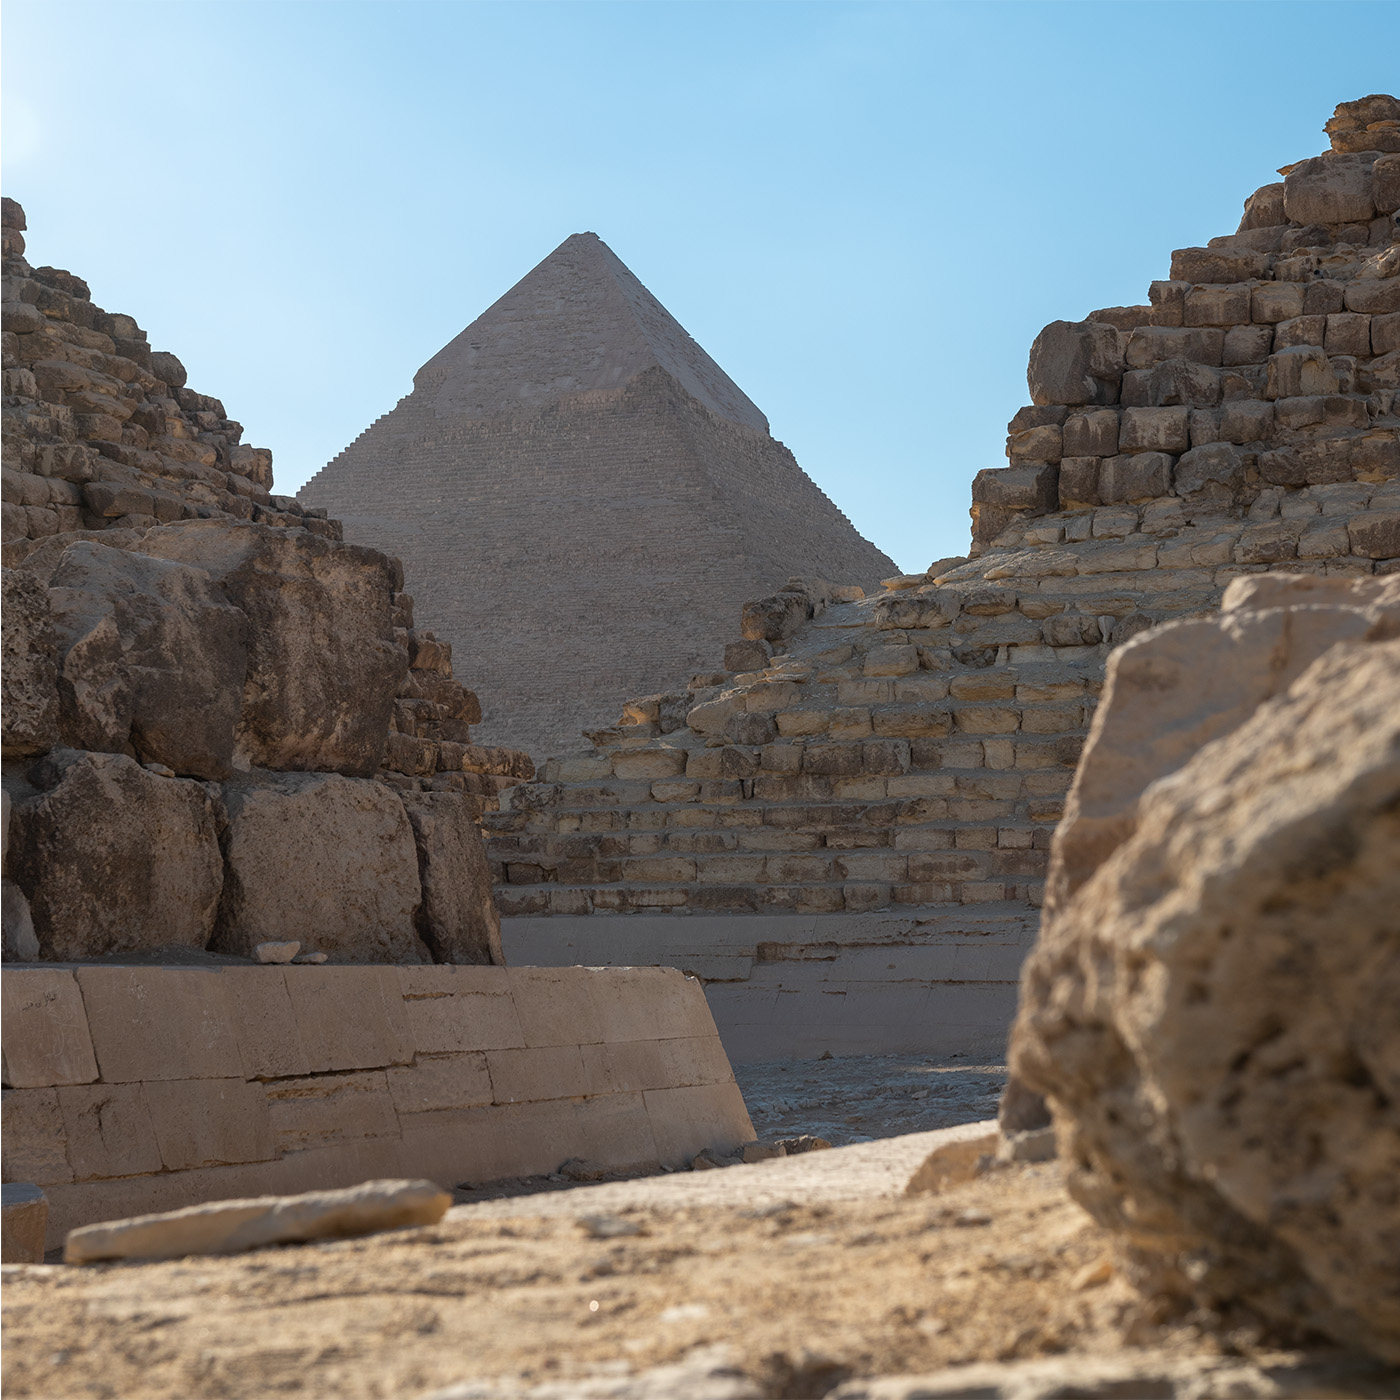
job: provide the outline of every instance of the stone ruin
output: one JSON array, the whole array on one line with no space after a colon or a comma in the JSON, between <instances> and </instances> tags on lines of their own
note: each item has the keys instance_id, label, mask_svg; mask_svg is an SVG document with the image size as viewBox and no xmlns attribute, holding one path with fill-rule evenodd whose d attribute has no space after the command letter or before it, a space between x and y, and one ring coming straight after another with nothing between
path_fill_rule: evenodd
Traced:
<instances>
[{"instance_id":1,"label":"stone ruin","mask_svg":"<svg viewBox=\"0 0 1400 1400\"><path fill-rule=\"evenodd\" d=\"M487 708L490 739L536 753L556 752L583 729L607 723L625 698L708 663L723 645L741 601L802 572L870 584L895 570L891 560L861 537L768 430L767 419L595 234L574 234L417 372L413 390L310 481L299 496L345 522L349 538L401 557L422 615L465 656Z\"/></svg>"},{"instance_id":2,"label":"stone ruin","mask_svg":"<svg viewBox=\"0 0 1400 1400\"><path fill-rule=\"evenodd\" d=\"M534 771L525 755L471 744L480 703L452 677L450 646L415 628L398 561L342 540L338 523L271 491L271 453L239 444L241 429L217 400L190 390L176 356L151 349L135 320L97 308L81 278L24 260L24 211L4 201L4 744L6 823L6 955L72 960L179 948L248 957L259 943L294 940L340 961L499 962L498 926L475 824L503 788Z\"/></svg>"},{"instance_id":3,"label":"stone ruin","mask_svg":"<svg viewBox=\"0 0 1400 1400\"><path fill-rule=\"evenodd\" d=\"M700 987L668 969L505 969L479 821L512 784L534 775L526 754L472 743L481 704L453 678L451 645L417 629L398 560L344 539L338 522L271 493L270 454L245 448L217 401L187 390L178 360L149 348L135 321L98 310L80 279L24 261L23 211L4 201L4 1181L30 1183L28 1253L89 1222L235 1196L353 1185L369 1177L433 1176L441 1185L555 1171L568 1158L594 1173L686 1166L698 1152L736 1150L754 1134Z\"/></svg>"},{"instance_id":4,"label":"stone ruin","mask_svg":"<svg viewBox=\"0 0 1400 1400\"><path fill-rule=\"evenodd\" d=\"M1030 352L1031 399L1009 424L1008 466L976 475L971 554L889 582L877 597L806 578L742 607L741 635L684 687L628 702L616 726L590 733L591 748L545 761L537 782L512 789L507 809L486 818L506 936L538 960L637 961L648 941L713 984L712 1003L753 993L732 1025L772 1024L805 988L832 993L791 1012L789 1043L815 1054L854 1015L847 1046L871 1050L927 1040L934 983L990 998L971 1023L948 1011L956 1036L993 1033L1013 1002L1016 968L1034 935L1051 843L1114 649L1155 625L1213 613L1233 580L1282 573L1353 579L1400 571L1400 162L1392 97L1342 105L1330 125L1334 151L1285 168L1283 179L1249 196L1238 232L1172 254L1172 279L1151 284L1148 302L1046 327ZM782 1053L761 1036L754 1055Z\"/></svg>"}]
</instances>

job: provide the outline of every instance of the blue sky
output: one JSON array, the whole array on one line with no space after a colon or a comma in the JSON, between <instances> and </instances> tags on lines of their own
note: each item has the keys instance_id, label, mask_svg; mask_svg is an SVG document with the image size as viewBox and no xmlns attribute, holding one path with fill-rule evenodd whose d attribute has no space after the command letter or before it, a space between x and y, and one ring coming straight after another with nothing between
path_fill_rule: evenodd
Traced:
<instances>
[{"instance_id":1,"label":"blue sky","mask_svg":"<svg viewBox=\"0 0 1400 1400\"><path fill-rule=\"evenodd\" d=\"M769 416L773 431L867 536L909 570L967 549L969 484L978 469L1002 464L1005 421L1025 400L1026 351L1043 323L1145 298L1148 281L1166 276L1170 250L1235 230L1242 200L1284 163L1320 152L1332 106L1400 81L1400 6L1389 3L664 3L451 3L6 0L4 19L4 191L27 206L31 258L84 275L99 305L130 314L188 365L191 386L220 397L254 444L273 449L278 490L291 492L409 389L414 370L572 231L596 230Z\"/></svg>"}]
</instances>

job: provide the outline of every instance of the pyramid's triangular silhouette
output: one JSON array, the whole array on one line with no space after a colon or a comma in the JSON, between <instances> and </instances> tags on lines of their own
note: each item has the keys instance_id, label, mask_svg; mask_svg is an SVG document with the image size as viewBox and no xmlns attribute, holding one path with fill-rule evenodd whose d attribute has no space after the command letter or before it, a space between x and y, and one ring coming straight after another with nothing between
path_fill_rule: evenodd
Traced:
<instances>
[{"instance_id":1,"label":"pyramid's triangular silhouette","mask_svg":"<svg viewBox=\"0 0 1400 1400\"><path fill-rule=\"evenodd\" d=\"M891 560L859 535L769 431L765 416L595 234L571 236L418 371L413 391L312 479L299 495L343 521L347 538L402 557L418 623L454 643L457 674L479 691L486 719L476 736L543 754L578 747L580 730L613 722L627 697L683 689L691 673L721 664L725 643L737 639L741 604L801 575L866 586L896 570Z\"/></svg>"},{"instance_id":2,"label":"pyramid's triangular silhouette","mask_svg":"<svg viewBox=\"0 0 1400 1400\"><path fill-rule=\"evenodd\" d=\"M415 375L415 389L430 391L437 414L482 417L537 406L571 393L617 389L648 368L659 367L715 414L765 433L770 428L765 416L595 233L573 234L433 358Z\"/></svg>"}]
</instances>

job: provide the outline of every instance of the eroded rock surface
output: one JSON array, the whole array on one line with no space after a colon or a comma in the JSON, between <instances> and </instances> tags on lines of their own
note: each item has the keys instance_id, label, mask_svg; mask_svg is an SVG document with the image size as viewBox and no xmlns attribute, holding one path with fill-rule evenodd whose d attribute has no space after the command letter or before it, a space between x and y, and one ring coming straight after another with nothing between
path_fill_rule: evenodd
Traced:
<instances>
[{"instance_id":1,"label":"eroded rock surface","mask_svg":"<svg viewBox=\"0 0 1400 1400\"><path fill-rule=\"evenodd\" d=\"M223 883L214 807L203 783L154 774L129 756L58 749L45 758L38 775L53 785L13 810L5 868L28 899L41 956L54 959L78 959L171 946L207 947Z\"/></svg>"},{"instance_id":2,"label":"eroded rock surface","mask_svg":"<svg viewBox=\"0 0 1400 1400\"><path fill-rule=\"evenodd\" d=\"M1082 814L1081 790L1117 795L1115 811L1097 827L1069 819L1052 852L1052 905L1026 970L1012 1048L1013 1073L1050 1100L1077 1198L1118 1233L1132 1274L1146 1289L1225 1308L1242 1303L1283 1326L1316 1331L1400 1361L1400 1204L1394 1187L1400 1173L1400 862L1400 648L1390 584L1377 583L1296 608L1278 608L1279 589L1261 589L1213 622L1180 625L1135 641L1110 662L1108 688L1069 807ZM1153 725L1167 737L1154 749L1143 735ZM1159 662L1157 689L1141 684Z\"/></svg>"}]
</instances>

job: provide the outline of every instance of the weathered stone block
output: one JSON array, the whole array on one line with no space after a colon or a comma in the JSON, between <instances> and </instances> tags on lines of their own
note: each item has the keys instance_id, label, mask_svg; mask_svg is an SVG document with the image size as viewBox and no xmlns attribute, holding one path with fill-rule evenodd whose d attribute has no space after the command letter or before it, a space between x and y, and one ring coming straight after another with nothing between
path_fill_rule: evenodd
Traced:
<instances>
[{"instance_id":1,"label":"weathered stone block","mask_svg":"<svg viewBox=\"0 0 1400 1400\"><path fill-rule=\"evenodd\" d=\"M1340 155L1334 153L1298 162L1284 179L1284 208L1289 220L1302 225L1367 222L1376 214L1371 187L1371 162L1358 155Z\"/></svg>"},{"instance_id":2,"label":"weathered stone block","mask_svg":"<svg viewBox=\"0 0 1400 1400\"><path fill-rule=\"evenodd\" d=\"M385 784L326 773L261 774L226 786L227 826L222 839L227 875L214 944L220 951L249 956L257 943L296 937L309 949L331 953L348 962L427 962L432 960L414 925L423 898L413 831L399 796Z\"/></svg>"},{"instance_id":3,"label":"weathered stone block","mask_svg":"<svg viewBox=\"0 0 1400 1400\"><path fill-rule=\"evenodd\" d=\"M0 627L3 631L3 663L0 667L0 714L3 718L3 747L6 758L45 752L57 742L58 698L56 671L56 640L46 591L41 581L25 571L6 569L2 571L4 599L0 599Z\"/></svg>"},{"instance_id":4,"label":"weathered stone block","mask_svg":"<svg viewBox=\"0 0 1400 1400\"><path fill-rule=\"evenodd\" d=\"M1319 344L1293 346L1269 357L1265 397L1272 400L1304 395L1337 393L1337 380L1325 352Z\"/></svg>"},{"instance_id":5,"label":"weathered stone block","mask_svg":"<svg viewBox=\"0 0 1400 1400\"><path fill-rule=\"evenodd\" d=\"M499 916L492 895L490 872L481 836L468 799L456 793L399 793L413 831L422 896L417 916L418 933L438 963L502 963Z\"/></svg>"},{"instance_id":6,"label":"weathered stone block","mask_svg":"<svg viewBox=\"0 0 1400 1400\"><path fill-rule=\"evenodd\" d=\"M180 775L219 780L229 775L248 664L247 620L202 569L78 540L66 548L49 578L49 599L59 644L60 734L64 743L76 748L108 752L133 752L141 761L162 763Z\"/></svg>"},{"instance_id":7,"label":"weathered stone block","mask_svg":"<svg viewBox=\"0 0 1400 1400\"><path fill-rule=\"evenodd\" d=\"M265 1096L261 1086L241 1079L172 1079L143 1085L148 1112L165 1169L178 1170L244 1162L265 1161L276 1155Z\"/></svg>"},{"instance_id":8,"label":"weathered stone block","mask_svg":"<svg viewBox=\"0 0 1400 1400\"><path fill-rule=\"evenodd\" d=\"M72 1182L72 1172L66 1156L66 1135L56 1088L26 1089L6 1089L2 1094L4 1130L0 1142L3 1146L3 1180L8 1181L31 1181L43 1186Z\"/></svg>"},{"instance_id":9,"label":"weathered stone block","mask_svg":"<svg viewBox=\"0 0 1400 1400\"><path fill-rule=\"evenodd\" d=\"M1119 415L1114 409L1097 409L1072 414L1066 419L1063 430L1063 458L1112 456L1118 452ZM1061 459L1062 479L1066 463Z\"/></svg>"},{"instance_id":10,"label":"weathered stone block","mask_svg":"<svg viewBox=\"0 0 1400 1400\"><path fill-rule=\"evenodd\" d=\"M1036 339L1031 349L1027 378L1033 403L1077 405L1114 402L1123 366L1123 334L1110 326L1094 322L1073 323L1057 321L1047 326Z\"/></svg>"},{"instance_id":11,"label":"weathered stone block","mask_svg":"<svg viewBox=\"0 0 1400 1400\"><path fill-rule=\"evenodd\" d=\"M306 1079L277 1080L265 1086L266 1101L273 1138L279 1152L286 1153L328 1147L364 1138L398 1138L399 1124L383 1070L354 1073L325 1074Z\"/></svg>"},{"instance_id":12,"label":"weathered stone block","mask_svg":"<svg viewBox=\"0 0 1400 1400\"><path fill-rule=\"evenodd\" d=\"M212 803L203 785L187 780L158 776L125 755L56 750L46 762L42 778L52 786L14 809L7 868L28 899L43 956L56 959L93 957L145 948L208 946L223 880Z\"/></svg>"},{"instance_id":13,"label":"weathered stone block","mask_svg":"<svg viewBox=\"0 0 1400 1400\"><path fill-rule=\"evenodd\" d=\"M55 969L10 969L0 979L0 998L3 1002L0 1031L3 1042L4 1082L7 1087L28 1088L92 1082L99 1078L82 997L72 971Z\"/></svg>"},{"instance_id":14,"label":"weathered stone block","mask_svg":"<svg viewBox=\"0 0 1400 1400\"><path fill-rule=\"evenodd\" d=\"M190 564L207 571L248 619L248 677L236 740L245 761L260 767L372 775L383 757L393 706L406 666L406 655L395 639L390 607L397 576L393 561L373 550L329 540L309 532L249 523L211 520L180 522L144 537L143 553Z\"/></svg>"},{"instance_id":15,"label":"weathered stone block","mask_svg":"<svg viewBox=\"0 0 1400 1400\"><path fill-rule=\"evenodd\" d=\"M68 1158L76 1181L127 1176L161 1171L162 1162L141 1083L106 1084L61 1087L57 1092L65 1130Z\"/></svg>"}]
</instances>

